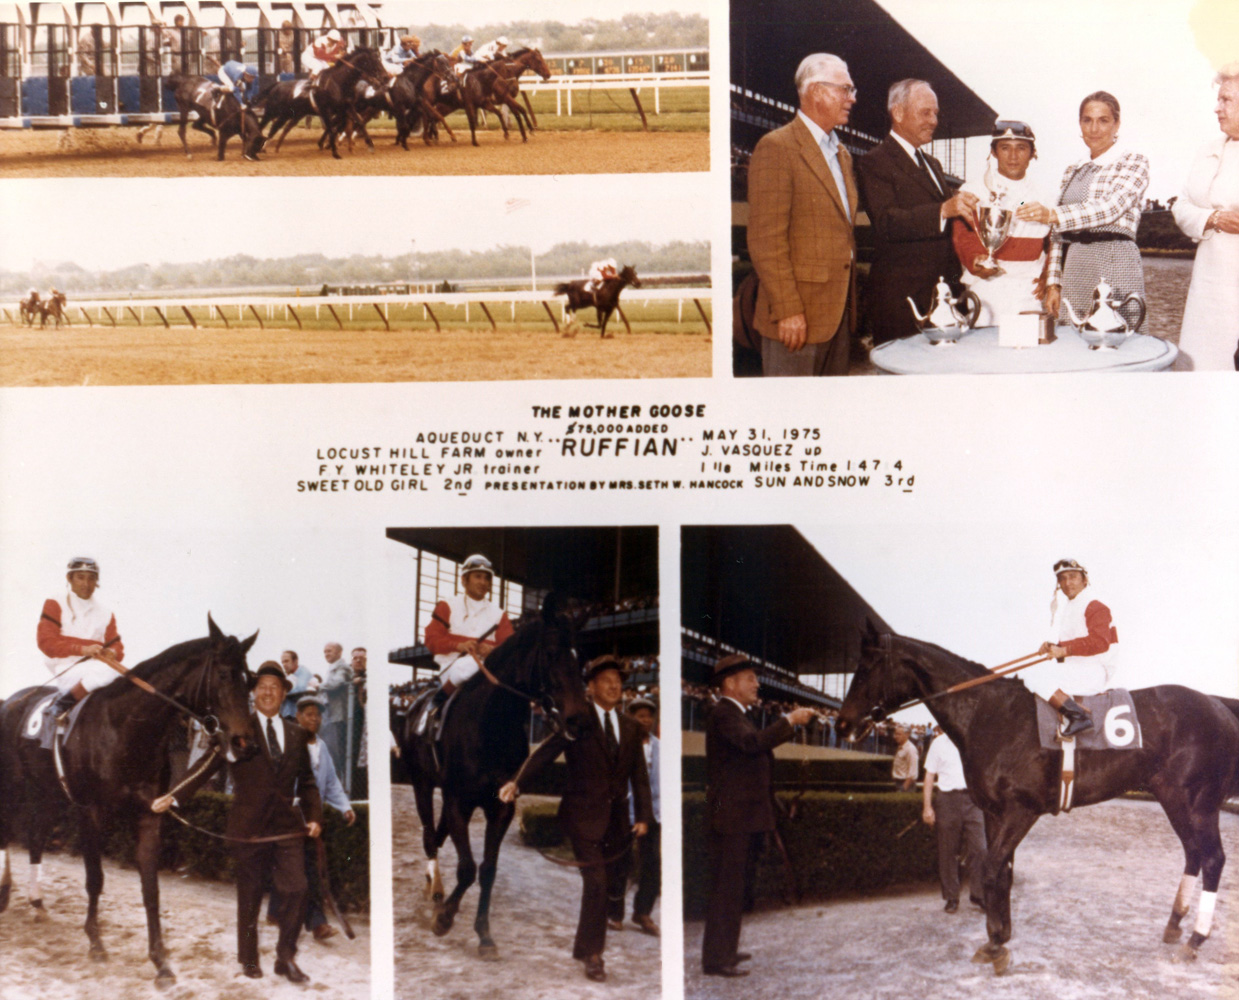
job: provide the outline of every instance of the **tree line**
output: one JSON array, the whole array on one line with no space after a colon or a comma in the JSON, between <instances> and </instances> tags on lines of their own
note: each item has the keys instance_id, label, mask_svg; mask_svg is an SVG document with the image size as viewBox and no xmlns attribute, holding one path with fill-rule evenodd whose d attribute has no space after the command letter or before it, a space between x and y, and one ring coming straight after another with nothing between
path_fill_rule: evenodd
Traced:
<instances>
[{"instance_id":1,"label":"tree line","mask_svg":"<svg viewBox=\"0 0 1239 1000\"><path fill-rule=\"evenodd\" d=\"M708 46L708 20L701 14L660 13L629 13L618 19L604 20L587 18L573 25L551 20L520 20L497 24L467 25L462 23L409 25L409 30L421 38L423 49L434 48L449 52L458 45L463 34L471 34L477 47L503 34L515 44L533 45L548 53L630 50L657 48L699 48Z\"/></svg>"},{"instance_id":2,"label":"tree line","mask_svg":"<svg viewBox=\"0 0 1239 1000\"><path fill-rule=\"evenodd\" d=\"M71 294L271 286L310 286L408 281L527 278L530 272L529 248L504 245L481 251L448 250L436 252L416 252L393 256L363 255L335 258L318 253L264 259L245 254L191 263L136 264L112 270L87 270L74 263L39 264L27 272L0 271L0 292L7 296L23 295L32 287L45 291L50 285ZM639 240L600 245L575 241L562 243L535 257L534 264L539 275L584 275L593 260L610 256L642 273L710 272L710 246L708 241L676 241L658 245Z\"/></svg>"}]
</instances>

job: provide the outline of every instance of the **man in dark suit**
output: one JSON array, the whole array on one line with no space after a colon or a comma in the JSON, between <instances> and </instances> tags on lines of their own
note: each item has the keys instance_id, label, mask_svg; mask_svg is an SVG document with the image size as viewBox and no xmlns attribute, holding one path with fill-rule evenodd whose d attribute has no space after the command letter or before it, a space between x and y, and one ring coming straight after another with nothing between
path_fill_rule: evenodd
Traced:
<instances>
[{"instance_id":1,"label":"man in dark suit","mask_svg":"<svg viewBox=\"0 0 1239 1000\"><path fill-rule=\"evenodd\" d=\"M723 695L710 712L706 733L707 782L706 808L709 827L711 882L703 945L703 971L708 975L735 977L749 974L738 965L750 957L738 950L747 879L764 833L775 829L772 777L774 747L793 738L794 726L807 724L814 715L811 709L801 708L779 718L773 725L759 730L746 712L758 700L759 682L755 666L741 653L718 660L711 679Z\"/></svg>"},{"instance_id":2,"label":"man in dark suit","mask_svg":"<svg viewBox=\"0 0 1239 1000\"><path fill-rule=\"evenodd\" d=\"M226 825L226 836L245 841L288 835L282 839L263 843L233 842L238 906L238 959L245 975L253 979L263 976L259 962L257 922L267 874L282 903L278 914L279 930L274 971L295 983L306 983L310 978L298 968L295 960L308 887L304 869L303 836L316 837L321 834L322 806L311 763L306 732L294 722L280 716L280 708L292 682L277 662L269 661L261 665L251 679L255 709L250 738L259 751L248 758L230 763L234 794ZM180 791L186 799L222 765L222 757ZM176 803L169 794L153 802L152 809L160 813ZM294 806L294 797L299 797L302 814Z\"/></svg>"},{"instance_id":3,"label":"man in dark suit","mask_svg":"<svg viewBox=\"0 0 1239 1000\"><path fill-rule=\"evenodd\" d=\"M575 741L557 732L542 743L528 759L514 779L503 787L498 796L507 803L519 796L519 784L564 752L568 775L558 814L561 828L570 838L583 880L583 896L572 957L585 963L586 977L599 982L606 980L603 953L607 927L608 884L627 871L625 848L631 837L645 836L653 822L651 795L640 729L635 720L618 710L622 694L623 666L614 656L601 656L585 667L585 679L594 710L588 730ZM629 825L628 790L632 786L636 820Z\"/></svg>"},{"instance_id":4,"label":"man in dark suit","mask_svg":"<svg viewBox=\"0 0 1239 1000\"><path fill-rule=\"evenodd\" d=\"M925 80L904 79L892 85L887 98L892 127L885 140L855 162L862 203L869 216L874 242L874 257L867 284L865 330L875 344L915 334L919 330L906 298L911 297L923 315L927 312L935 284L942 277L958 295L961 269L953 248L949 218L958 217L971 222L978 201L974 194L953 191L938 160L920 150L932 140L938 121L938 101L931 87Z\"/></svg>"}]
</instances>

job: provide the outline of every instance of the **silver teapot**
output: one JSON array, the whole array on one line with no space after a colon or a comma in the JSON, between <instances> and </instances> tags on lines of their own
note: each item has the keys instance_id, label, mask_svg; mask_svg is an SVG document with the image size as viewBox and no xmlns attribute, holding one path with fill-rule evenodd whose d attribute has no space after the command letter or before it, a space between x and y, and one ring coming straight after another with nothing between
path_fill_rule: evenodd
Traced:
<instances>
[{"instance_id":1,"label":"silver teapot","mask_svg":"<svg viewBox=\"0 0 1239 1000\"><path fill-rule=\"evenodd\" d=\"M1076 314L1069 301L1065 302L1070 321L1090 349L1116 349L1142 324L1146 313L1146 304L1139 294L1133 292L1122 298L1115 296L1112 288L1103 277L1092 294L1092 310L1082 318ZM1139 306L1139 317L1134 325L1129 325L1125 317L1117 311L1133 301Z\"/></svg>"},{"instance_id":2,"label":"silver teapot","mask_svg":"<svg viewBox=\"0 0 1239 1000\"><path fill-rule=\"evenodd\" d=\"M931 344L953 344L974 327L981 310L981 301L975 293L966 288L958 298L952 296L949 285L940 277L931 300L929 311L925 316L921 314L910 296L907 300L922 333ZM968 307L968 312L961 311L958 306Z\"/></svg>"}]
</instances>

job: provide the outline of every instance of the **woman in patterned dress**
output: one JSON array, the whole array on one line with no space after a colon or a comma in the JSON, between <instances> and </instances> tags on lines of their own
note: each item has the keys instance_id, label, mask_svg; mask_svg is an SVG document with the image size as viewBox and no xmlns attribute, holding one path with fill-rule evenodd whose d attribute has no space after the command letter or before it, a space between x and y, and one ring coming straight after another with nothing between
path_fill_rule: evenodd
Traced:
<instances>
[{"instance_id":1,"label":"woman in patterned dress","mask_svg":"<svg viewBox=\"0 0 1239 1000\"><path fill-rule=\"evenodd\" d=\"M1239 61L1221 69L1216 81L1219 86L1216 111L1222 133L1198 152L1183 191L1173 208L1175 221L1184 233L1198 243L1179 341L1181 356L1192 370L1234 370L1239 368L1239 182Z\"/></svg>"},{"instance_id":2,"label":"woman in patterned dress","mask_svg":"<svg viewBox=\"0 0 1239 1000\"><path fill-rule=\"evenodd\" d=\"M1144 298L1143 266L1135 239L1149 178L1149 165L1146 156L1117 146L1121 112L1116 97L1101 90L1086 97L1080 105L1079 124L1089 155L1068 167L1063 176L1057 208L1034 203L1024 205L1017 211L1017 219L1051 225L1051 242L1046 280L1045 309L1067 319L1063 296L1080 317L1093 309L1093 291L1104 278L1119 300L1134 292ZM1131 324L1140 313L1134 302L1122 311Z\"/></svg>"}]
</instances>

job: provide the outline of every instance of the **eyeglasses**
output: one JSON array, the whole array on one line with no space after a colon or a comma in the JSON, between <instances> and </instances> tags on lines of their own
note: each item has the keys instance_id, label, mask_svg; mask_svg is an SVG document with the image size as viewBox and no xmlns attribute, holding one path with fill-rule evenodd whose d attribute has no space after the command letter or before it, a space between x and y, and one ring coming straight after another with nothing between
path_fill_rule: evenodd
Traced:
<instances>
[{"instance_id":1,"label":"eyeglasses","mask_svg":"<svg viewBox=\"0 0 1239 1000\"><path fill-rule=\"evenodd\" d=\"M828 81L813 81L817 84L837 89L847 98L855 98L858 92L855 86L848 84L847 85Z\"/></svg>"}]
</instances>

